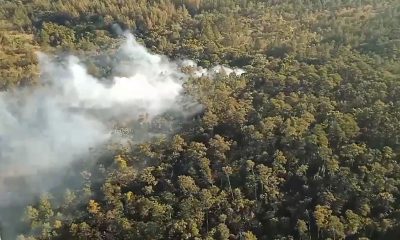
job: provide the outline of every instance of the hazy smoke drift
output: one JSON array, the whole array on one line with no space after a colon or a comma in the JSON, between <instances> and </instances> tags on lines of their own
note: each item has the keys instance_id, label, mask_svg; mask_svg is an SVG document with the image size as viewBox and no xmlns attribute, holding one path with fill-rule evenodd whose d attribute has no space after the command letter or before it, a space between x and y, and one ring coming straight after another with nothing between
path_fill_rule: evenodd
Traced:
<instances>
[{"instance_id":1,"label":"hazy smoke drift","mask_svg":"<svg viewBox=\"0 0 400 240\"><path fill-rule=\"evenodd\" d=\"M153 116L162 113L171 108L175 108L177 99L181 93L183 80L186 76L179 71L179 66L158 55L151 54L144 47L137 43L132 35L126 34L127 39L114 58L122 60L115 67L121 75L113 77L111 86L106 86L99 80L89 74L78 58L72 56L67 59L66 63L57 63L44 54L39 54L39 59L41 70L41 78L44 83L42 87L0 93L0 205L5 204L2 200L6 196L5 192L9 191L2 181L8 176L28 175L34 174L37 170L62 168L72 162L76 157L87 153L89 148L105 142L111 136L111 129L106 125L107 117L117 117L124 112L135 116L144 111ZM108 114L102 115L91 115L86 113L88 109L101 109Z\"/></svg>"},{"instance_id":2,"label":"hazy smoke drift","mask_svg":"<svg viewBox=\"0 0 400 240\"><path fill-rule=\"evenodd\" d=\"M192 101L182 100L182 84L188 76L181 72L181 67L192 67L192 77L199 77L204 76L213 78L219 73L240 75L245 72L240 69L231 69L224 66L217 66L209 70L197 66L193 61L187 60L183 61L178 64L170 61L165 57L149 53L143 46L136 42L132 34L125 34L126 40L117 53L110 57L114 60L110 63L114 74L111 79L98 79L88 73L86 68L77 57L71 56L64 61L58 62L42 53L38 54L41 71L41 79L43 86L32 89L22 89L6 92L0 92L0 207L8 205L10 201L19 200L25 201L19 194L27 194L24 189L29 188L31 193L38 193L55 186L54 179L48 179L36 173L43 170L57 173L76 159L89 153L89 149L109 140L113 132L109 119L134 118L143 113L147 113L151 117L161 114L170 109L179 110L184 116L191 113L183 110L185 105L195 106ZM3 180L16 176L28 176L28 183L16 196L14 190Z\"/></svg>"},{"instance_id":3,"label":"hazy smoke drift","mask_svg":"<svg viewBox=\"0 0 400 240\"><path fill-rule=\"evenodd\" d=\"M202 77L204 76L212 78L216 76L217 74L228 75L228 76L232 74L237 75L235 76L240 76L246 72L242 69L238 68L232 68L234 69L225 66L219 65L213 67L213 68L209 69L203 68L197 65L194 61L190 60L184 60L182 63L183 66L192 68L193 70L191 74L195 77Z\"/></svg>"}]
</instances>

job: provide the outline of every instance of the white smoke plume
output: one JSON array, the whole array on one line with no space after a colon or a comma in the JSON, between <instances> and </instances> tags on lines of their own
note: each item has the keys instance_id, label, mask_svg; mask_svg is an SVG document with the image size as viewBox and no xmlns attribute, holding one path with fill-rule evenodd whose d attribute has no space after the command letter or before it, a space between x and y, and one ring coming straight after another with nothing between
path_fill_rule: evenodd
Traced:
<instances>
[{"instance_id":1,"label":"white smoke plume","mask_svg":"<svg viewBox=\"0 0 400 240\"><path fill-rule=\"evenodd\" d=\"M244 70L240 68L231 68L226 66L218 65L215 66L210 69L207 69L197 65L194 61L190 60L185 60L182 62L182 66L187 67L192 69L191 74L192 75L196 77L204 77L202 76L209 77L214 77L218 74L226 75L228 76L232 74L237 75L235 76L240 76L245 73L245 70Z\"/></svg>"},{"instance_id":2,"label":"white smoke plume","mask_svg":"<svg viewBox=\"0 0 400 240\"><path fill-rule=\"evenodd\" d=\"M57 185L57 181L61 181L62 176L48 178L39 174L44 171L59 173L76 160L89 154L91 148L101 145L113 137L113 130L110 123L112 119L128 118L133 119L137 118L145 112L149 119L170 110L179 111L184 115L188 115L199 110L199 106L183 97L183 84L189 76L181 71L181 67L188 67L194 69L189 75L196 77L214 77L218 74L234 74L239 76L245 72L241 69L233 69L219 65L209 70L199 67L192 60L186 60L179 63L171 61L163 56L150 53L146 48L139 44L131 34L125 34L126 40L117 52L111 56L113 73L109 79L99 79L89 74L87 69L80 59L74 56L70 56L62 61L38 52L41 85L34 88L19 89L0 93L0 223L7 220L1 209L17 201L26 202L25 193L28 199L31 193L38 194ZM27 178L23 190L17 192L8 184L7 179L20 176ZM192 106L192 112L184 110L185 105ZM30 189L29 194L23 191Z\"/></svg>"},{"instance_id":3,"label":"white smoke plume","mask_svg":"<svg viewBox=\"0 0 400 240\"><path fill-rule=\"evenodd\" d=\"M98 79L88 73L86 68L77 57L71 56L64 62L57 62L50 57L40 53L39 58L41 73L42 86L31 89L22 89L0 93L0 206L5 205L14 200L9 196L12 192L4 181L7 177L16 176L33 175L44 169L61 169L68 165L79 157L89 153L89 149L105 142L112 136L112 130L109 125L108 120L122 116L136 117L145 111L150 118L163 113L169 109L179 109L177 101L181 95L183 82L187 76L180 71L179 66L162 56L150 53L143 46L139 44L131 34L126 34L126 41L113 58L117 59L114 66L116 74L110 79ZM53 179L46 182L41 179L42 184L32 183L37 191L46 190L53 183ZM90 114L91 110L98 110L101 114ZM111 84L103 84L108 80Z\"/></svg>"}]
</instances>

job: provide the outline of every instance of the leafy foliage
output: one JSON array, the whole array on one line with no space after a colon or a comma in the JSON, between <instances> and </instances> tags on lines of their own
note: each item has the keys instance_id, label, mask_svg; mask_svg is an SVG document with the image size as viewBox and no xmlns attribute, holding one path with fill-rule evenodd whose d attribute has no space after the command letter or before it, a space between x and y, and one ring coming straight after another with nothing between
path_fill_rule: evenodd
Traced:
<instances>
[{"instance_id":1,"label":"leafy foliage","mask_svg":"<svg viewBox=\"0 0 400 240\"><path fill-rule=\"evenodd\" d=\"M21 1L0 0L0 31L1 89L35 82L36 62L33 51L40 47L49 51L72 51L96 54L116 43L114 22L132 31L153 51L174 58L193 58L205 67L218 63L245 68L247 73L241 76L218 76L215 80L205 77L189 80L184 88L204 106L204 111L188 123L183 123L175 135L126 148L114 148L115 157L86 170L82 189L68 189L63 199L44 197L26 208L26 232L20 239L343 239L397 239L400 235L399 189L400 185L400 144L399 56L400 38L398 27L400 2L395 0L276 1L244 0L117 0L25 0ZM93 71L102 76L108 70L94 64Z\"/></svg>"}]
</instances>

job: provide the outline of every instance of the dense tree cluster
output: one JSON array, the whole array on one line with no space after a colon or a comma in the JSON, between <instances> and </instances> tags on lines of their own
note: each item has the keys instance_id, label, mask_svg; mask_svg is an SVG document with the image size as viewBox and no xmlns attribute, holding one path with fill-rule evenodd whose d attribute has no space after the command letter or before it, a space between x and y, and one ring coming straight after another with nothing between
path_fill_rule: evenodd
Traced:
<instances>
[{"instance_id":1,"label":"dense tree cluster","mask_svg":"<svg viewBox=\"0 0 400 240\"><path fill-rule=\"evenodd\" d=\"M0 56L1 89L35 83L37 67L34 51L40 48L45 51L70 51L94 55L115 45L118 31L114 24L131 31L151 50L171 57L195 59L202 66L225 64L246 69L245 75L192 78L185 85L186 91L204 106L204 111L190 121L179 122L172 133L145 143L124 147L111 146L111 153L81 173L82 188L66 189L63 198L50 193L26 208L24 229L19 239L308 239L400 239L400 97L400 31L398 25L400 18L400 2L396 0L290 0L134 0L0 0ZM93 63L93 72L102 76L108 71Z\"/></svg>"}]
</instances>

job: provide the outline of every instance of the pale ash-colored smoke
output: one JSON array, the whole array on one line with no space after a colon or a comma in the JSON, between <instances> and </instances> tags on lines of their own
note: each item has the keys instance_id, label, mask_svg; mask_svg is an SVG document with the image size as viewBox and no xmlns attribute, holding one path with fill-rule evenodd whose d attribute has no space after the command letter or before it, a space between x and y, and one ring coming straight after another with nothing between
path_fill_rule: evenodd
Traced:
<instances>
[{"instance_id":1,"label":"pale ash-colored smoke","mask_svg":"<svg viewBox=\"0 0 400 240\"><path fill-rule=\"evenodd\" d=\"M219 74L226 75L230 76L229 75L233 74L237 76L240 76L245 73L245 70L244 70L240 68L232 68L225 66L221 65L217 65L209 69L198 66L194 61L190 60L185 60L181 62L184 67L188 67L192 69L191 74L192 76L197 77L208 77L212 78Z\"/></svg>"},{"instance_id":2,"label":"pale ash-colored smoke","mask_svg":"<svg viewBox=\"0 0 400 240\"><path fill-rule=\"evenodd\" d=\"M90 155L90 149L107 142L113 137L113 130L110 123L111 119L134 119L145 113L148 119L164 113L170 109L188 117L202 108L183 93L183 85L188 77L214 77L218 74L231 74L240 75L245 72L240 69L233 69L223 66L217 66L209 70L197 66L194 62L189 60L174 62L163 56L150 53L129 34L125 34L126 40L118 50L106 59L105 67L113 70L110 78L99 79L89 74L87 68L78 57L72 56L60 59L38 52L39 65L41 70L39 86L9 91L0 93L0 230L2 225L14 232L14 222L8 217L18 215L8 206L21 206L32 197L59 185L63 178L64 170L76 160ZM182 73L182 67L190 67L194 70L190 73ZM9 180L17 177L17 181ZM187 106L191 106L189 111Z\"/></svg>"},{"instance_id":3,"label":"pale ash-colored smoke","mask_svg":"<svg viewBox=\"0 0 400 240\"><path fill-rule=\"evenodd\" d=\"M126 41L112 58L117 59L113 62L116 74L110 79L98 79L88 73L86 68L77 57L71 56L63 61L57 61L42 53L38 53L42 85L33 89L22 89L0 93L0 206L11 200L9 195L12 191L4 181L7 177L17 176L32 175L44 169L61 169L69 164L77 158L88 153L89 149L105 142L111 137L112 131L106 122L111 118L128 115L134 117L143 112L147 113L150 117L158 115L172 108L177 108L176 102L182 91L182 84L186 77L180 70L178 65L170 61L165 57L148 52L143 46L139 44L131 34L126 34ZM51 184L52 180L45 182L42 178L43 186L33 186L39 188L46 188L45 184ZM100 114L87 114L91 110L100 111Z\"/></svg>"},{"instance_id":4,"label":"pale ash-colored smoke","mask_svg":"<svg viewBox=\"0 0 400 240\"><path fill-rule=\"evenodd\" d=\"M183 84L189 76L181 71L181 67L193 67L191 77L214 77L217 73L241 75L244 71L240 69L233 69L223 66L217 66L209 70L199 67L192 60L186 60L179 63L171 61L164 56L153 54L135 40L134 36L130 34L125 34L126 40L115 54L108 57L113 60L107 63L113 70L112 78L106 79L99 79L89 74L84 64L74 55L61 60L38 52L39 63L41 70L40 80L41 84L37 87L4 92L0 92L0 208L17 199L24 199L19 196L13 196L14 190L4 180L10 177L27 176L30 192L39 193L55 186L57 179L49 179L37 173L43 170L56 172L70 164L75 160L89 153L90 149L108 141L112 135L113 131L110 127L110 119L127 118L135 118L144 113L150 118L162 114L168 110L181 111L185 116L184 105L197 105L191 101L182 102L183 96Z\"/></svg>"}]
</instances>

